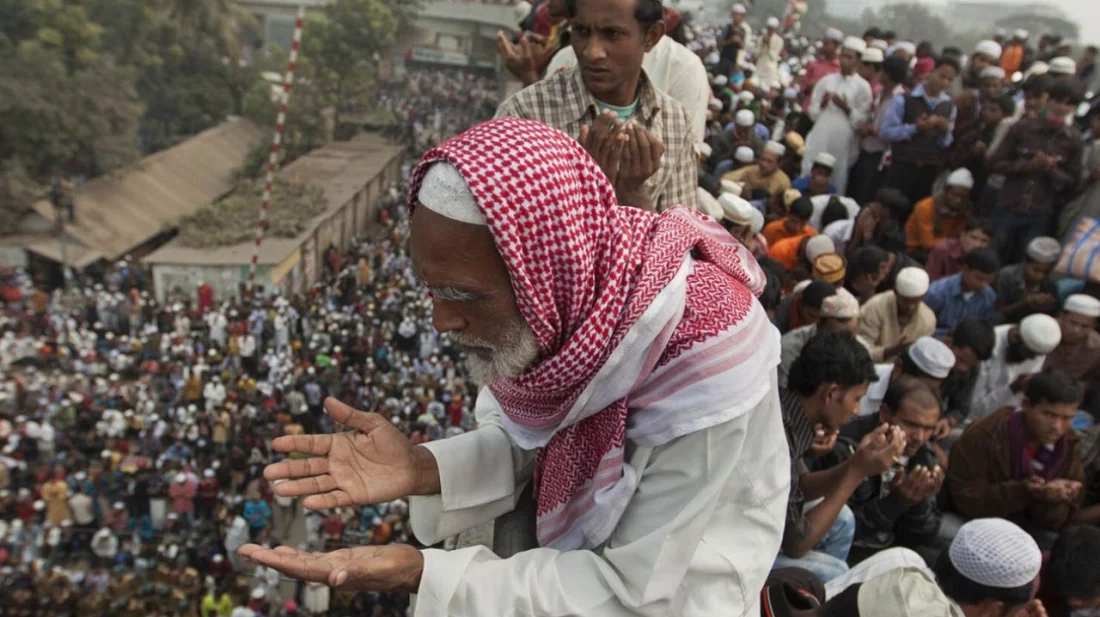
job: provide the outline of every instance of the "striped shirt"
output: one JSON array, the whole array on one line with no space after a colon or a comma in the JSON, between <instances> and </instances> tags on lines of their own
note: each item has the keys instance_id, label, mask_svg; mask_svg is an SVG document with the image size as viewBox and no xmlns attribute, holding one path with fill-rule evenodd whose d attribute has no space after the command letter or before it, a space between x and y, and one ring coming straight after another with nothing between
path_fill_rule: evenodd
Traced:
<instances>
[{"instance_id":1,"label":"striped shirt","mask_svg":"<svg viewBox=\"0 0 1100 617\"><path fill-rule=\"evenodd\" d=\"M800 396L794 392L783 388L780 392L780 398L784 429L786 434L791 462L791 472L790 495L786 515L786 522L781 545L782 550L786 551L791 546L801 541L808 533L808 524L803 513L805 499L799 485L799 477L807 471L803 459L813 444L814 430L803 409Z\"/></svg>"},{"instance_id":2,"label":"striped shirt","mask_svg":"<svg viewBox=\"0 0 1100 617\"><path fill-rule=\"evenodd\" d=\"M697 209L697 194L698 174L694 151L692 126L683 105L651 85L643 69L638 103L632 117L665 145L659 169L644 183L652 199L658 212L678 204ZM579 139L582 125L593 125L599 113L597 101L584 85L582 73L578 66L556 74L525 88L503 102L497 110L496 117L517 117L542 122L563 132L575 139Z\"/></svg>"}]
</instances>

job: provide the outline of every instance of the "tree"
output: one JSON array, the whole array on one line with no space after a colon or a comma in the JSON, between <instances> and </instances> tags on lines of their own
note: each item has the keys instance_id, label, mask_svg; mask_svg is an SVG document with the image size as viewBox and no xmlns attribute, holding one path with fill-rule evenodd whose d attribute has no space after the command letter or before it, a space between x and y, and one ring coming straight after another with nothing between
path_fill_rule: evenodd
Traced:
<instances>
[{"instance_id":1,"label":"tree","mask_svg":"<svg viewBox=\"0 0 1100 617\"><path fill-rule=\"evenodd\" d=\"M937 43L946 43L952 34L950 29L945 21L932 13L926 5L914 3L893 4L882 7L875 16L875 23L889 25L903 32L906 38L915 42L928 40Z\"/></svg>"},{"instance_id":2,"label":"tree","mask_svg":"<svg viewBox=\"0 0 1100 617\"><path fill-rule=\"evenodd\" d=\"M1051 16L1031 13L1025 10L997 20L995 26L1010 31L1017 29L1024 29L1036 33L1056 33L1071 41L1080 39L1080 29L1077 23ZM1038 40L1037 36L1034 40Z\"/></svg>"},{"instance_id":3,"label":"tree","mask_svg":"<svg viewBox=\"0 0 1100 617\"><path fill-rule=\"evenodd\" d=\"M233 65L238 65L241 57L240 29L254 30L257 24L254 17L234 0L170 0L172 16L182 21L186 29L199 37L209 37L215 42L219 51L227 57Z\"/></svg>"}]
</instances>

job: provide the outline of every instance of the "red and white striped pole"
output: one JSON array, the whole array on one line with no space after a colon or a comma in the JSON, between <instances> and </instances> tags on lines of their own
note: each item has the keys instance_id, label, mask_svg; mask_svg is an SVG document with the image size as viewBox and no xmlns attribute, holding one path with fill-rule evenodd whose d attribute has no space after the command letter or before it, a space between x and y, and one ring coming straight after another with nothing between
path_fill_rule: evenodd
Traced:
<instances>
[{"instance_id":1,"label":"red and white striped pole","mask_svg":"<svg viewBox=\"0 0 1100 617\"><path fill-rule=\"evenodd\" d=\"M246 291L248 298L252 295L260 250L267 224L267 218L270 205L274 175L277 169L282 137L284 129L288 102L293 85L293 78L301 41L305 12L305 5L299 5L295 25L285 76L283 82L283 91L279 105L274 134L270 151L261 206L257 226Z\"/></svg>"}]
</instances>

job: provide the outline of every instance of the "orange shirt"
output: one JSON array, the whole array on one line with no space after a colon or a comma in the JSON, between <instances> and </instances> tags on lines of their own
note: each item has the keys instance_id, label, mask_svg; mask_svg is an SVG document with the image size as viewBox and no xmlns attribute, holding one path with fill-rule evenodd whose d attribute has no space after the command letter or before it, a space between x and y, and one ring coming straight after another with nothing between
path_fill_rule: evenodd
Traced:
<instances>
[{"instance_id":1,"label":"orange shirt","mask_svg":"<svg viewBox=\"0 0 1100 617\"><path fill-rule=\"evenodd\" d=\"M779 242L770 244L769 252L769 256L773 259L782 264L785 269L789 272L798 267L799 250L802 240L806 235L800 235L781 239Z\"/></svg>"},{"instance_id":2,"label":"orange shirt","mask_svg":"<svg viewBox=\"0 0 1100 617\"><path fill-rule=\"evenodd\" d=\"M804 225L799 234L790 234L785 225L785 219L779 219L768 224L763 228L762 235L771 247L781 240L794 237L801 237L806 236L811 237L817 235L817 231L808 225Z\"/></svg>"},{"instance_id":3,"label":"orange shirt","mask_svg":"<svg viewBox=\"0 0 1100 617\"><path fill-rule=\"evenodd\" d=\"M934 200L931 196L917 202L905 226L907 247L909 251L924 249L931 250L944 239L955 238L959 237L965 228L966 220L963 216L948 216L942 217L938 234L936 228L936 218L937 214Z\"/></svg>"}]
</instances>

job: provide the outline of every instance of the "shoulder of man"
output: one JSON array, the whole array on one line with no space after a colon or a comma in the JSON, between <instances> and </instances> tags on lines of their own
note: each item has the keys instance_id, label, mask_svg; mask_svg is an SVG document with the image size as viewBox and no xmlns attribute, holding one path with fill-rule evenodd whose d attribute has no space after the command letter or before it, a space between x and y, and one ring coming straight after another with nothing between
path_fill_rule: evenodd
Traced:
<instances>
[{"instance_id":1,"label":"shoulder of man","mask_svg":"<svg viewBox=\"0 0 1100 617\"><path fill-rule=\"evenodd\" d=\"M559 71L520 90L509 97L498 106L495 118L516 117L530 119L539 119L532 116L535 111L549 104L559 104L568 94L576 65L567 69Z\"/></svg>"}]
</instances>

